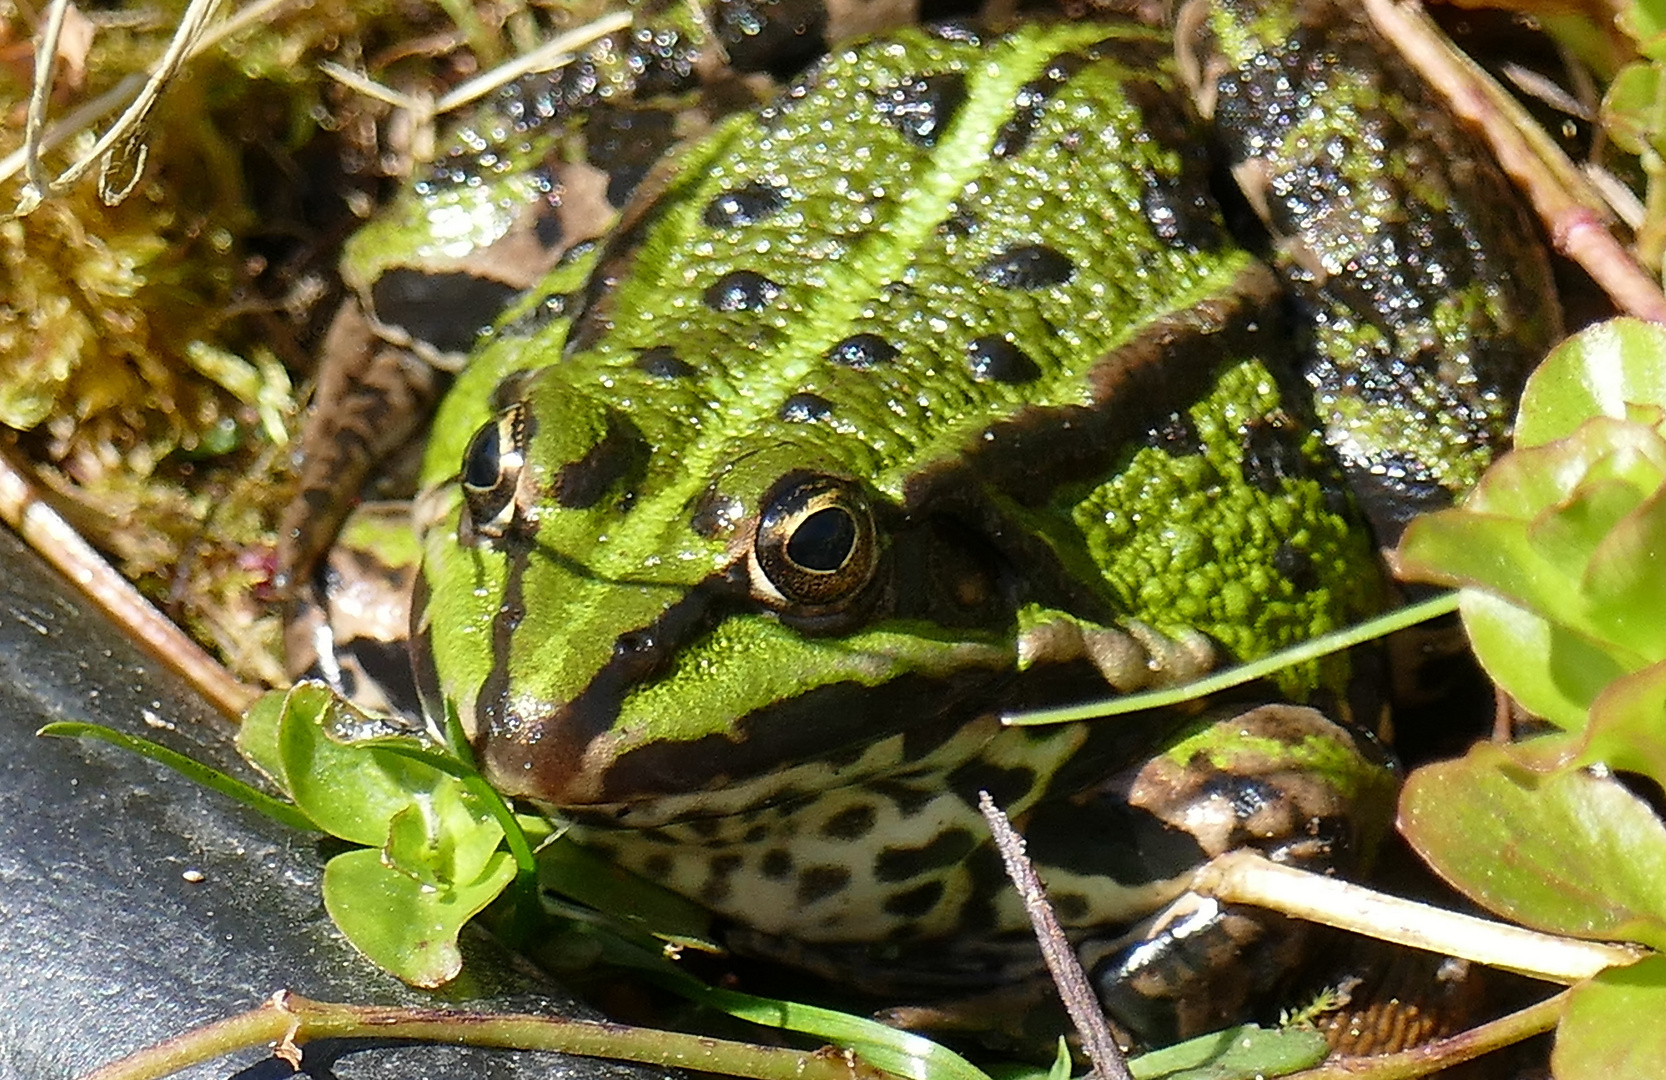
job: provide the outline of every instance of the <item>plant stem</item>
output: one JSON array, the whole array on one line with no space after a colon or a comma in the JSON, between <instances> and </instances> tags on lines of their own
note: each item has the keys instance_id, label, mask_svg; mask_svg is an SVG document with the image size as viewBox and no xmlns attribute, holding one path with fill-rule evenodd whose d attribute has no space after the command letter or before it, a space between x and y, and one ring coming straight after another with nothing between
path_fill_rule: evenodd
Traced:
<instances>
[{"instance_id":1,"label":"plant stem","mask_svg":"<svg viewBox=\"0 0 1666 1080\"><path fill-rule=\"evenodd\" d=\"M1564 991L1538 1003L1467 1031L1395 1054L1334 1058L1312 1069L1290 1075L1284 1080L1408 1080L1433 1074L1554 1028L1567 1002L1569 991Z\"/></svg>"},{"instance_id":2,"label":"plant stem","mask_svg":"<svg viewBox=\"0 0 1666 1080\"><path fill-rule=\"evenodd\" d=\"M488 1047L563 1052L767 1080L878 1080L886 1075L849 1052L823 1051L812 1053L614 1024L555 1017L345 1004L313 1001L282 990L257 1009L191 1031L85 1074L80 1080L154 1080L246 1047L274 1043L276 1055L298 1063L304 1043L321 1038L409 1039Z\"/></svg>"},{"instance_id":3,"label":"plant stem","mask_svg":"<svg viewBox=\"0 0 1666 1080\"><path fill-rule=\"evenodd\" d=\"M1475 124L1501 166L1530 200L1560 253L1575 259L1623 311L1655 322L1666 321L1666 300L1657 281L1609 231L1607 209L1561 150L1526 115L1525 110L1443 37L1420 7L1388 0L1362 0L1361 8L1456 113Z\"/></svg>"},{"instance_id":4,"label":"plant stem","mask_svg":"<svg viewBox=\"0 0 1666 1080\"><path fill-rule=\"evenodd\" d=\"M111 617L155 657L190 682L229 718L235 721L259 694L255 688L241 683L138 592L68 522L47 504L42 490L24 467L0 450L0 520L11 526L31 547L76 585L96 607Z\"/></svg>"},{"instance_id":5,"label":"plant stem","mask_svg":"<svg viewBox=\"0 0 1666 1080\"><path fill-rule=\"evenodd\" d=\"M1020 895L1033 928L1045 962L1066 1009L1081 1038L1083 1050L1093 1064L1095 1080L1132 1080L1128 1062L1112 1033L1102 1007L1058 921L1041 882L1025 850L1025 844L1002 809L997 807L988 791L978 791L979 809L987 822L1010 879Z\"/></svg>"}]
</instances>

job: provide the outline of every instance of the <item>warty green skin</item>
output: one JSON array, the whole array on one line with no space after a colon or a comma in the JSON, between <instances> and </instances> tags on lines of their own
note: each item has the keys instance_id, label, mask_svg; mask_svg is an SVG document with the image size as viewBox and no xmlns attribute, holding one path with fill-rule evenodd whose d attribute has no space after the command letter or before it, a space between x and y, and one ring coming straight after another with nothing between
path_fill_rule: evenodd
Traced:
<instances>
[{"instance_id":1,"label":"warty green skin","mask_svg":"<svg viewBox=\"0 0 1666 1080\"><path fill-rule=\"evenodd\" d=\"M1452 117L1396 52L1385 48L1362 14L1352 18L1327 0L1270 3L1265 0L1191 0L1181 11L1176 43L1185 79L1223 150L1234 179L1270 233L1273 263L1287 285L1300 347L1298 370L1312 391L1311 406L1383 543L1391 543L1412 514L1441 507L1470 488L1507 441L1521 381L1561 331L1550 268L1537 232L1478 140Z\"/></svg>"},{"instance_id":2,"label":"warty green skin","mask_svg":"<svg viewBox=\"0 0 1666 1080\"><path fill-rule=\"evenodd\" d=\"M1033 731L1000 728L1000 711L1170 680L1228 658L1249 659L1357 620L1387 600L1372 540L1350 504L1281 319L1279 278L1225 231L1160 33L1079 23L1029 28L982 44L917 29L833 55L761 114L736 117L665 164L599 247L555 269L479 349L437 419L419 512L425 559L412 628L427 708L454 702L493 784L578 818L581 834L631 867L769 936L825 944L955 938L1025 926L992 861L973 803L980 786L1039 827L1051 812L1134 819L1169 840L1161 854L1126 839L1097 865L1030 833L1046 872L1067 889L1066 924L1111 933L1177 897L1193 860L1249 843L1315 866L1355 856L1384 816L1392 786L1379 757L1347 730L1305 709L1240 723L1235 706ZM826 481L875 567L811 604L782 594L757 550L785 493ZM1285 673L1276 696L1338 703L1350 689L1345 663ZM1224 783L1280 792L1277 825L1220 803ZM724 221L725 197L764 192L756 221ZM924 130L916 107L928 99L941 128Z\"/></svg>"}]
</instances>

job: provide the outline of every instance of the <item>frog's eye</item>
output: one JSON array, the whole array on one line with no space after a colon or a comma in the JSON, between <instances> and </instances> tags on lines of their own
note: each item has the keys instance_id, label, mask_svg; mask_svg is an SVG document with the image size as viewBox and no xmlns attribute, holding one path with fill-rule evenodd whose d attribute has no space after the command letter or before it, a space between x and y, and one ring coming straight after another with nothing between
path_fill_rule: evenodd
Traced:
<instances>
[{"instance_id":1,"label":"frog's eye","mask_svg":"<svg viewBox=\"0 0 1666 1080\"><path fill-rule=\"evenodd\" d=\"M858 485L830 476L792 477L776 489L759 520L753 552L752 581L754 593L770 604L800 607L821 607L839 603L857 594L874 576L879 553L871 506Z\"/></svg>"},{"instance_id":2,"label":"frog's eye","mask_svg":"<svg viewBox=\"0 0 1666 1080\"><path fill-rule=\"evenodd\" d=\"M476 534L497 538L504 536L514 518L516 494L524 464L525 408L517 404L504 410L477 430L464 453L460 480L469 516L469 524Z\"/></svg>"}]
</instances>

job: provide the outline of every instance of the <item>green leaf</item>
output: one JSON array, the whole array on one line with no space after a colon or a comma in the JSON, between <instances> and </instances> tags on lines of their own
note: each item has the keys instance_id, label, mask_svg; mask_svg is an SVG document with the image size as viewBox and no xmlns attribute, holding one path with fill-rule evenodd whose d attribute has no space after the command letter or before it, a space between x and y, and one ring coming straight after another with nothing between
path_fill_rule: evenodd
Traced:
<instances>
[{"instance_id":1,"label":"green leaf","mask_svg":"<svg viewBox=\"0 0 1666 1080\"><path fill-rule=\"evenodd\" d=\"M1649 956L1632 965L1609 969L1572 989L1557 1031L1551 1060L1552 1074L1560 1080L1656 1080L1666 1059L1666 956Z\"/></svg>"},{"instance_id":2,"label":"green leaf","mask_svg":"<svg viewBox=\"0 0 1666 1080\"><path fill-rule=\"evenodd\" d=\"M885 1025L873 1020L829 1009L751 995L708 986L678 971L669 975L661 974L653 980L689 999L753 1023L807 1034L856 1050L869 1064L909 1080L989 1080L988 1075L954 1052L922 1036Z\"/></svg>"},{"instance_id":3,"label":"green leaf","mask_svg":"<svg viewBox=\"0 0 1666 1080\"><path fill-rule=\"evenodd\" d=\"M1600 108L1601 125L1616 145L1628 154L1639 155L1651 150L1658 154L1666 143L1666 111L1663 107L1662 94L1666 87L1662 81L1660 69L1653 63L1638 62L1627 65L1616 74L1604 93Z\"/></svg>"},{"instance_id":4,"label":"green leaf","mask_svg":"<svg viewBox=\"0 0 1666 1080\"><path fill-rule=\"evenodd\" d=\"M412 745L407 741L378 741L377 745L387 751L433 767L460 782L476 817L482 819L489 816L496 821L496 835L504 841L517 865L515 917L497 930L512 947L519 947L534 928L539 908L538 887L538 865L530 832L548 838L554 827L548 819L516 815L502 796L475 770L471 752L457 720L454 705L447 701L447 748L443 751Z\"/></svg>"},{"instance_id":5,"label":"green leaf","mask_svg":"<svg viewBox=\"0 0 1666 1080\"><path fill-rule=\"evenodd\" d=\"M1252 1080L1257 1077L1280 1076L1317 1065L1327 1054L1329 1049L1324 1037L1315 1031L1293 1028L1269 1029L1246 1025L1198 1037L1133 1059L1129 1069L1137 1080Z\"/></svg>"},{"instance_id":6,"label":"green leaf","mask_svg":"<svg viewBox=\"0 0 1666 1080\"><path fill-rule=\"evenodd\" d=\"M1666 661L1615 680L1593 702L1585 743L1578 759L1580 763L1603 763L1613 769L1641 773L1666 787Z\"/></svg>"},{"instance_id":7,"label":"green leaf","mask_svg":"<svg viewBox=\"0 0 1666 1080\"><path fill-rule=\"evenodd\" d=\"M1666 608L1666 578L1653 565L1654 555L1666 541L1666 439L1653 426L1601 416L1583 423L1571 437L1511 453L1495 464L1462 507L1420 517L1408 528L1396 556L1402 575L1465 587L1461 605L1479 659L1496 681L1534 712L1571 731L1581 726L1592 699L1608 681L1666 658L1666 623L1656 613Z\"/></svg>"},{"instance_id":8,"label":"green leaf","mask_svg":"<svg viewBox=\"0 0 1666 1080\"><path fill-rule=\"evenodd\" d=\"M1662 40L1666 35L1666 4L1661 0L1633 0L1633 2L1619 5L1615 21L1619 28L1634 40L1643 54L1653 59L1661 59L1661 51L1666 48Z\"/></svg>"},{"instance_id":9,"label":"green leaf","mask_svg":"<svg viewBox=\"0 0 1666 1080\"><path fill-rule=\"evenodd\" d=\"M244 757L288 794L288 786L283 776L281 758L278 751L278 728L285 711L288 698L295 688L288 690L274 690L263 695L245 712L234 740L237 749Z\"/></svg>"},{"instance_id":10,"label":"green leaf","mask_svg":"<svg viewBox=\"0 0 1666 1080\"><path fill-rule=\"evenodd\" d=\"M1587 939L1635 940L1659 949L1666 937L1666 830L1649 806L1612 779L1571 765L1542 771L1522 763L1546 764L1574 748L1566 737L1554 737L1507 749L1493 744L1478 744L1463 758L1419 768L1409 778L1400 798L1400 829L1426 861L1445 879L1487 909L1535 929Z\"/></svg>"},{"instance_id":11,"label":"green leaf","mask_svg":"<svg viewBox=\"0 0 1666 1080\"><path fill-rule=\"evenodd\" d=\"M370 960L406 982L427 988L441 985L457 975L462 963L456 940L462 926L494 900L515 877L515 864L506 852L494 852L479 877L468 883L440 889L421 883L408 874L385 865L379 850L363 848L340 854L327 863L322 881L325 907L348 940Z\"/></svg>"},{"instance_id":12,"label":"green leaf","mask_svg":"<svg viewBox=\"0 0 1666 1080\"><path fill-rule=\"evenodd\" d=\"M1612 640L1614 626L1595 596L1586 571L1606 537L1666 482L1666 440L1650 427L1598 418L1583 425L1574 436L1549 445L1514 451L1495 463L1462 507L1420 517L1408 529L1398 553L1400 569L1430 580L1479 587L1507 598L1598 641ZM1614 640L1617 648L1635 649L1632 641Z\"/></svg>"},{"instance_id":13,"label":"green leaf","mask_svg":"<svg viewBox=\"0 0 1666 1080\"><path fill-rule=\"evenodd\" d=\"M476 880L504 837L498 822L485 809L480 807L459 781L439 782L431 792L418 794L390 820L384 856L388 864L423 883L439 887Z\"/></svg>"},{"instance_id":14,"label":"green leaf","mask_svg":"<svg viewBox=\"0 0 1666 1080\"><path fill-rule=\"evenodd\" d=\"M1584 591L1604 637L1652 661L1666 659L1666 620L1660 617L1666 609L1666 576L1657 560L1666 549L1666 482L1659 483L1628 504L1593 550L1584 577Z\"/></svg>"},{"instance_id":15,"label":"green leaf","mask_svg":"<svg viewBox=\"0 0 1666 1080\"><path fill-rule=\"evenodd\" d=\"M647 936L676 945L714 954L723 952L713 933L711 912L688 899L640 877L564 837L548 844L537 853L540 887L590 907L636 935Z\"/></svg>"},{"instance_id":16,"label":"green leaf","mask_svg":"<svg viewBox=\"0 0 1666 1080\"><path fill-rule=\"evenodd\" d=\"M418 797L430 794L440 783L456 783L436 768L371 743L341 742L327 734L331 726L358 721L358 714L320 684L298 684L290 693L278 724L277 751L284 781L299 807L331 834L359 844L380 848L388 839L390 821Z\"/></svg>"},{"instance_id":17,"label":"green leaf","mask_svg":"<svg viewBox=\"0 0 1666 1080\"><path fill-rule=\"evenodd\" d=\"M1461 590L1460 611L1473 651L1489 675L1529 711L1568 731L1579 730L1586 722L1588 710L1603 688L1626 673L1626 668L1603 649L1582 636L1514 604L1476 589Z\"/></svg>"},{"instance_id":18,"label":"green leaf","mask_svg":"<svg viewBox=\"0 0 1666 1080\"><path fill-rule=\"evenodd\" d=\"M1650 419L1650 407L1666 407L1666 328L1634 318L1617 318L1593 326L1571 337L1549 355L1530 377L1523 392L1514 438L1517 447L1536 446L1572 435L1586 420L1598 415L1659 425L1659 418Z\"/></svg>"},{"instance_id":19,"label":"green leaf","mask_svg":"<svg viewBox=\"0 0 1666 1080\"><path fill-rule=\"evenodd\" d=\"M56 722L44 726L36 732L41 736L92 738L107 742L165 765L189 779L251 807L283 825L300 830L312 832L324 831L298 809L221 772L151 741L100 725L82 722Z\"/></svg>"},{"instance_id":20,"label":"green leaf","mask_svg":"<svg viewBox=\"0 0 1666 1080\"><path fill-rule=\"evenodd\" d=\"M1054 1061L1047 1074L1047 1080L1070 1080L1072 1069L1072 1058L1067 1040L1061 1035L1058 1040Z\"/></svg>"}]
</instances>

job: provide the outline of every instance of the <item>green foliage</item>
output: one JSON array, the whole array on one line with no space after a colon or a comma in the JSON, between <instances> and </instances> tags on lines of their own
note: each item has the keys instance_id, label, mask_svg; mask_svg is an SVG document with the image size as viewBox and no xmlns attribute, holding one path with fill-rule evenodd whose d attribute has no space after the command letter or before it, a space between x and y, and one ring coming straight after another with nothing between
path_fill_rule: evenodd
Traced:
<instances>
[{"instance_id":1,"label":"green foliage","mask_svg":"<svg viewBox=\"0 0 1666 1080\"><path fill-rule=\"evenodd\" d=\"M50 737L91 738L106 742L158 762L196 782L255 809L283 825L304 831L323 831L295 807L199 762L151 741L95 724L80 722L58 722L44 725L36 734Z\"/></svg>"},{"instance_id":2,"label":"green foliage","mask_svg":"<svg viewBox=\"0 0 1666 1080\"><path fill-rule=\"evenodd\" d=\"M1658 563L1666 547L1666 330L1633 320L1618 320L1582 332L1553 353L1535 374L1522 401L1517 450L1497 462L1463 506L1413 522L1398 551L1400 569L1408 576L1462 586L1460 607L1478 659L1506 693L1560 730L1510 746L1480 745L1458 760L1426 767L1413 774L1401 795L1400 828L1423 857L1461 891L1494 912L1539 929L1581 938L1614 939L1666 948L1666 829L1649 805L1613 777L1621 769L1666 785L1666 579ZM1656 1076L1666 1038L1666 964L1655 959L1608 971L1576 987L1558 1033L1554 1065L1558 1078L1618 1080Z\"/></svg>"},{"instance_id":3,"label":"green foliage","mask_svg":"<svg viewBox=\"0 0 1666 1080\"><path fill-rule=\"evenodd\" d=\"M1295 1029L1265 1029L1252 1026L1243 1026L1192 1039L1180 1044L1144 1055L1130 1063L1133 1075L1139 1080L1249 1080L1259 1077L1279 1076L1315 1065L1325 1057L1328 1047L1323 1036L1314 1031Z\"/></svg>"},{"instance_id":4,"label":"green foliage","mask_svg":"<svg viewBox=\"0 0 1666 1080\"><path fill-rule=\"evenodd\" d=\"M1298 1027L1265 1028L1245 1025L1203 1035L1129 1059L1129 1071L1136 1080L1250 1080L1287 1075L1319 1064L1329 1051L1324 1037L1314 1031ZM990 1070L995 1080L1060 1080L1069 1076L1069 1061L1062 1051L1050 1070L1014 1068Z\"/></svg>"},{"instance_id":5,"label":"green foliage","mask_svg":"<svg viewBox=\"0 0 1666 1080\"><path fill-rule=\"evenodd\" d=\"M1656 1077L1666 1056L1666 1025L1658 1021L1666 1012L1666 957L1654 956L1624 968L1609 969L1573 990L1562 1022L1551 1063L1554 1076L1561 1078L1588 1077Z\"/></svg>"},{"instance_id":6,"label":"green foliage","mask_svg":"<svg viewBox=\"0 0 1666 1080\"><path fill-rule=\"evenodd\" d=\"M455 978L463 963L455 941L463 925L491 903L516 877L516 860L500 848L505 834L498 815L464 780L411 752L432 750L413 736L389 735L353 740L337 733L350 727L364 727L368 722L319 684L306 683L264 697L248 714L238 736L239 747L289 795L303 814L329 834L362 846L333 857L325 868L323 887L325 907L349 941L375 963L409 983L432 988Z\"/></svg>"},{"instance_id":7,"label":"green foliage","mask_svg":"<svg viewBox=\"0 0 1666 1080\"><path fill-rule=\"evenodd\" d=\"M1666 830L1647 804L1608 778L1579 768L1546 768L1523 750L1482 743L1461 759L1420 768L1409 780L1401 801L1401 827L1442 875L1487 908L1538 930L1587 939L1640 941L1659 948L1666 939Z\"/></svg>"}]
</instances>

